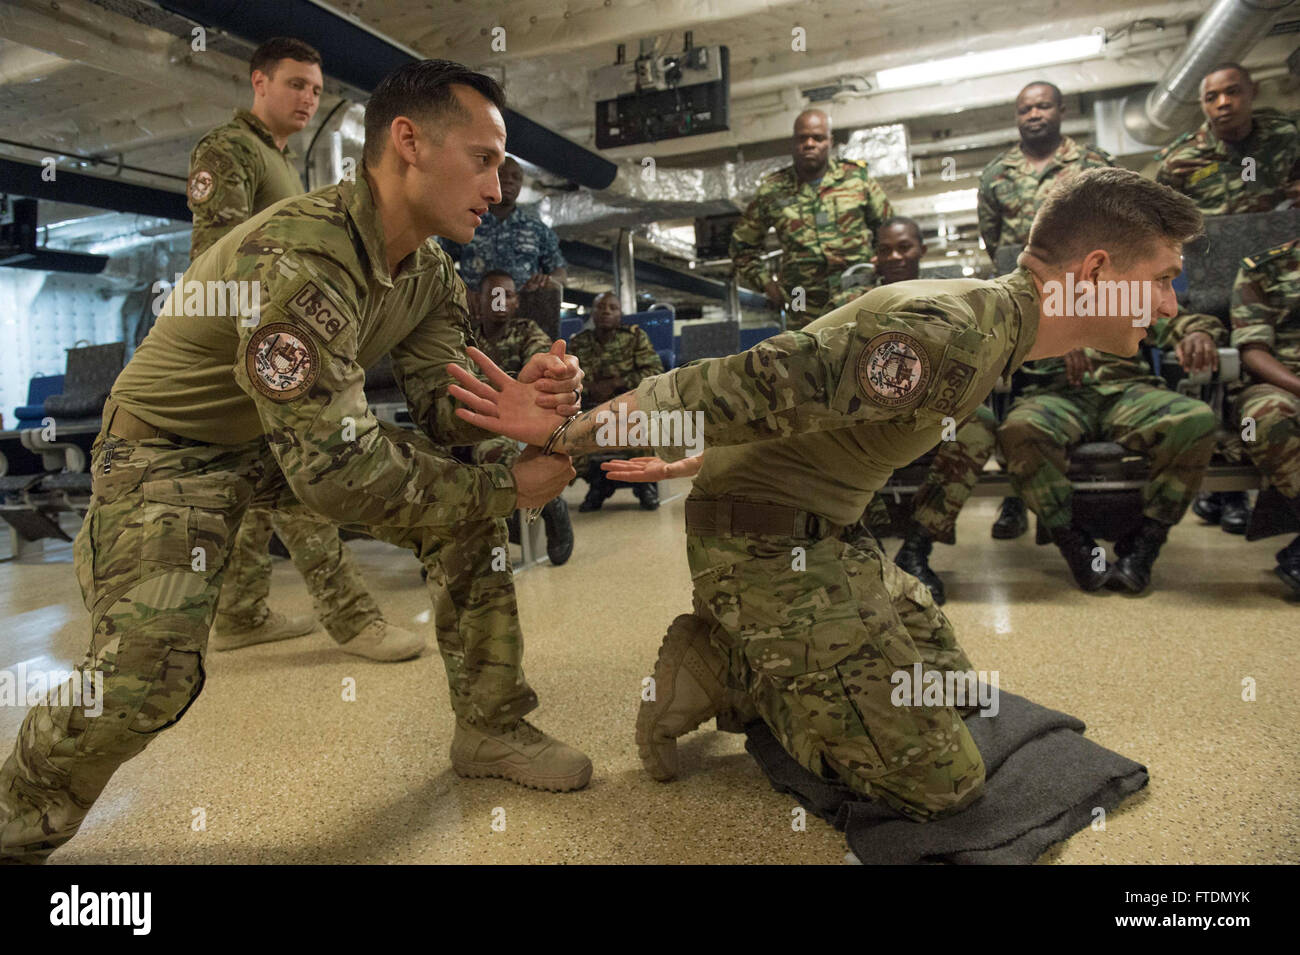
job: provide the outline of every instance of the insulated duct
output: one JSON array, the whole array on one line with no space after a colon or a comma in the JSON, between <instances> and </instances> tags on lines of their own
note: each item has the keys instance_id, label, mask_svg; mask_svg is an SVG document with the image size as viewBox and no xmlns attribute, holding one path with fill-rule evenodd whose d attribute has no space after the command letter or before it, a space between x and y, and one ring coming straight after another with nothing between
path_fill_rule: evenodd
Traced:
<instances>
[{"instance_id":1,"label":"insulated duct","mask_svg":"<svg viewBox=\"0 0 1300 955\"><path fill-rule=\"evenodd\" d=\"M1295 0L1218 0L1201 18L1190 40L1152 89L1144 93L1135 93L1126 98L1122 110L1124 126L1133 138L1149 145L1162 145L1192 125L1198 113L1200 81L1211 68L1222 62L1240 60L1268 31L1276 15Z\"/></svg>"},{"instance_id":2,"label":"insulated duct","mask_svg":"<svg viewBox=\"0 0 1300 955\"><path fill-rule=\"evenodd\" d=\"M292 25L292 33L321 51L325 73L362 91L372 91L391 70L424 57L316 0L193 0L157 0L160 6L210 28L222 29L255 44L285 33L287 24ZM613 182L618 167L609 161L508 108L502 113L506 124L508 150L534 164L592 189L604 189Z\"/></svg>"}]
</instances>

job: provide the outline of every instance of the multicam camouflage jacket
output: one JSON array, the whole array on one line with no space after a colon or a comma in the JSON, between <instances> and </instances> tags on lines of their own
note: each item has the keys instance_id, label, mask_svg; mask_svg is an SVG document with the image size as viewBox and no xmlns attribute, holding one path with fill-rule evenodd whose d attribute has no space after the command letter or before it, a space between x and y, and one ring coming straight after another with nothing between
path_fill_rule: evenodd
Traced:
<instances>
[{"instance_id":1,"label":"multicam camouflage jacket","mask_svg":"<svg viewBox=\"0 0 1300 955\"><path fill-rule=\"evenodd\" d=\"M1251 344L1266 345L1274 356L1293 373L1300 375L1300 237L1261 254L1245 257L1235 282L1231 300L1232 346L1239 348Z\"/></svg>"},{"instance_id":2,"label":"multicam camouflage jacket","mask_svg":"<svg viewBox=\"0 0 1300 955\"><path fill-rule=\"evenodd\" d=\"M769 278L761 261L766 233L772 227L782 250L779 282L789 302L795 287L804 287L808 314L815 318L839 288L839 275L851 265L869 261L873 253L875 231L893 211L881 186L870 176L864 161L832 159L824 176L816 183L799 183L792 166L767 175L731 235L730 254L741 282L761 290Z\"/></svg>"},{"instance_id":3,"label":"multicam camouflage jacket","mask_svg":"<svg viewBox=\"0 0 1300 955\"><path fill-rule=\"evenodd\" d=\"M1090 168L1114 165L1109 154L1092 146L1082 146L1068 136L1063 136L1060 145L1042 171L1035 170L1018 144L990 162L983 171L978 191L978 218L980 234L988 254L996 263L996 250L1002 245L1023 245L1027 243L1032 222L1043 200L1063 175Z\"/></svg>"},{"instance_id":4,"label":"multicam camouflage jacket","mask_svg":"<svg viewBox=\"0 0 1300 955\"><path fill-rule=\"evenodd\" d=\"M1300 131L1292 120L1274 110L1261 109L1254 112L1251 134L1238 143L1227 143L1215 136L1206 121L1195 131L1184 134L1156 155L1161 163L1155 179L1191 198L1203 213L1215 215L1270 211L1287 199L1286 187L1300 177Z\"/></svg>"},{"instance_id":5,"label":"multicam camouflage jacket","mask_svg":"<svg viewBox=\"0 0 1300 955\"><path fill-rule=\"evenodd\" d=\"M252 112L240 108L229 122L210 131L196 145L191 155L187 188L187 203L193 215L191 259L196 258L232 228L278 201L304 193L303 185L293 161L295 154L286 147L283 151L276 147L270 131Z\"/></svg>"}]
</instances>

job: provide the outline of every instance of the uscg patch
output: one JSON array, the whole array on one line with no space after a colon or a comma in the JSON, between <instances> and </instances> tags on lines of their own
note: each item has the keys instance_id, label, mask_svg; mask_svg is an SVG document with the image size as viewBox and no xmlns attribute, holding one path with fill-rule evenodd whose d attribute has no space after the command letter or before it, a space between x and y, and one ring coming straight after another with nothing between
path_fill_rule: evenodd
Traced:
<instances>
[{"instance_id":1,"label":"uscg patch","mask_svg":"<svg viewBox=\"0 0 1300 955\"><path fill-rule=\"evenodd\" d=\"M199 169L190 176L187 187L187 192L190 200L196 204L201 204L207 201L212 196L215 184L213 174L206 169Z\"/></svg>"},{"instance_id":2,"label":"uscg patch","mask_svg":"<svg viewBox=\"0 0 1300 955\"><path fill-rule=\"evenodd\" d=\"M286 307L289 312L303 321L318 334L327 343L331 342L343 328L349 324L349 319L343 315L333 299L327 296L314 282L307 281L288 302Z\"/></svg>"},{"instance_id":3,"label":"uscg patch","mask_svg":"<svg viewBox=\"0 0 1300 955\"><path fill-rule=\"evenodd\" d=\"M246 349L246 366L248 375L255 388L262 394L276 402L288 402L304 394L316 380L320 366L316 345L295 326L287 323L273 323L260 328L252 336Z\"/></svg>"},{"instance_id":4,"label":"uscg patch","mask_svg":"<svg viewBox=\"0 0 1300 955\"><path fill-rule=\"evenodd\" d=\"M974 367L963 362L951 359L944 364L933 391L935 396L930 406L942 414L951 415L955 414L959 402L965 393L976 372Z\"/></svg>"},{"instance_id":5,"label":"uscg patch","mask_svg":"<svg viewBox=\"0 0 1300 955\"><path fill-rule=\"evenodd\" d=\"M885 407L899 407L913 403L925 394L930 375L930 362L928 354L916 339L902 332L888 332L876 336L869 341L858 358L857 377L859 386L868 400Z\"/></svg>"}]
</instances>

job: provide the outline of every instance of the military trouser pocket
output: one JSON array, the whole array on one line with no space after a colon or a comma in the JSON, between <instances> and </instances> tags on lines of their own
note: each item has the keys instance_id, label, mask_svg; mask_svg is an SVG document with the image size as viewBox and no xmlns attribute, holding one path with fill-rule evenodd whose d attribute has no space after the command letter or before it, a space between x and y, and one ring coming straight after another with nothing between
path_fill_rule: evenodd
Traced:
<instances>
[{"instance_id":1,"label":"military trouser pocket","mask_svg":"<svg viewBox=\"0 0 1300 955\"><path fill-rule=\"evenodd\" d=\"M199 650L179 649L168 640L155 633L147 634L137 632L123 637L122 645L113 657L104 680L103 712L90 723L90 731L96 738L94 749L124 746L129 757L137 747L130 736L122 737L120 727L140 736L152 735L178 722L200 694L207 678Z\"/></svg>"},{"instance_id":2,"label":"military trouser pocket","mask_svg":"<svg viewBox=\"0 0 1300 955\"><path fill-rule=\"evenodd\" d=\"M142 569L146 572L167 568L186 567L193 571L207 575L215 574L224 564L231 542L231 532L241 508L240 496L234 487L215 484L209 477L147 481L142 485L141 534L140 558Z\"/></svg>"}]
</instances>

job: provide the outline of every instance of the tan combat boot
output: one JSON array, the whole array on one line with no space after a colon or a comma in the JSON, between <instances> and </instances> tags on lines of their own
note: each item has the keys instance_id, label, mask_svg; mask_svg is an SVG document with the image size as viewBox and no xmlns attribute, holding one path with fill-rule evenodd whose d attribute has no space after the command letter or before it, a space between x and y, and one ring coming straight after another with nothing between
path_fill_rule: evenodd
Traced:
<instances>
[{"instance_id":1,"label":"tan combat boot","mask_svg":"<svg viewBox=\"0 0 1300 955\"><path fill-rule=\"evenodd\" d=\"M676 776L678 768L676 738L688 733L719 713L728 699L725 686L726 660L708 639L710 626L698 616L683 613L672 622L663 641L654 671L654 700L641 701L635 732L639 754L648 773L657 780L668 781Z\"/></svg>"},{"instance_id":2,"label":"tan combat boot","mask_svg":"<svg viewBox=\"0 0 1300 955\"><path fill-rule=\"evenodd\" d=\"M422 636L392 625L381 619L373 622L350 640L338 646L345 652L380 662L398 662L416 657L425 649L426 643Z\"/></svg>"},{"instance_id":3,"label":"tan combat boot","mask_svg":"<svg viewBox=\"0 0 1300 955\"><path fill-rule=\"evenodd\" d=\"M291 617L275 612L270 612L260 625L252 628L233 628L221 614L217 615L209 642L210 650L227 651L254 645L299 637L315 631L318 627L317 621L310 615Z\"/></svg>"},{"instance_id":4,"label":"tan combat boot","mask_svg":"<svg viewBox=\"0 0 1300 955\"><path fill-rule=\"evenodd\" d=\"M471 778L490 777L506 779L527 787L555 792L564 792L583 788L589 782L592 772L591 760L578 750L548 736L521 718L510 730L493 734L458 720L451 750L452 765L457 774Z\"/></svg>"}]
</instances>

